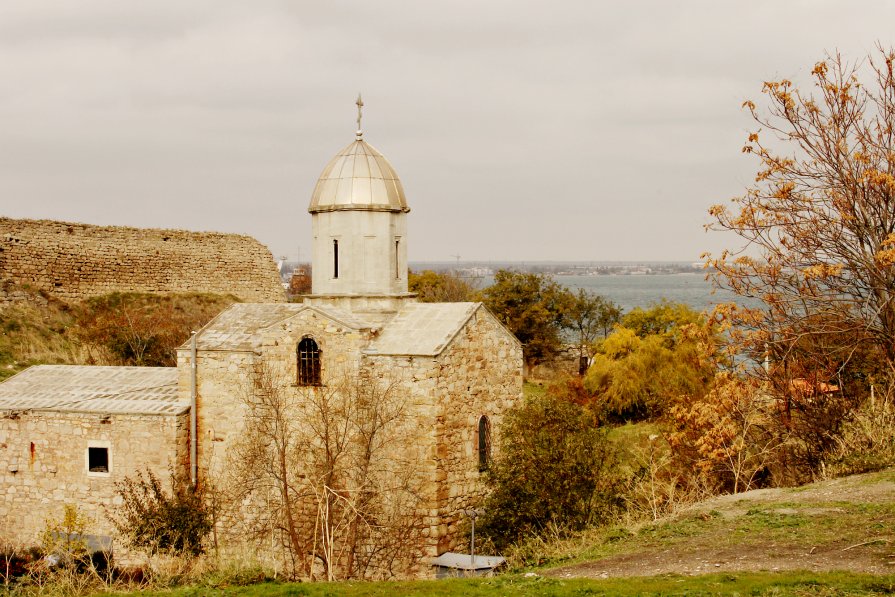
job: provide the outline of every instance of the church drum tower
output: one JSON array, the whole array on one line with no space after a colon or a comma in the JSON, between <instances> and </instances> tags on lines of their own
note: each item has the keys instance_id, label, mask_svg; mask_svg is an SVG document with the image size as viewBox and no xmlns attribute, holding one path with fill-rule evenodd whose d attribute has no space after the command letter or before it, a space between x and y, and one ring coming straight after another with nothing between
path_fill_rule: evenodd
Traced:
<instances>
[{"instance_id":1,"label":"church drum tower","mask_svg":"<svg viewBox=\"0 0 895 597\"><path fill-rule=\"evenodd\" d=\"M352 311L397 311L404 299L409 298L407 274L407 214L409 210L402 185L393 167L381 153L365 141L360 125L363 102L358 96L358 126L355 141L339 152L324 169L315 187L309 207L312 223L312 294L308 297L313 302L325 300L330 304L336 303Z\"/></svg>"}]
</instances>

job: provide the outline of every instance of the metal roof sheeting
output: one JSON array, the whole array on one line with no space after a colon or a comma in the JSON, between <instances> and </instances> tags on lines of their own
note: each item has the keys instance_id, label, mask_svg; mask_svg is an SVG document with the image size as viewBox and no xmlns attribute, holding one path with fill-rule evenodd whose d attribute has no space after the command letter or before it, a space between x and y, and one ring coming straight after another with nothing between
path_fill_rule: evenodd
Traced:
<instances>
[{"instance_id":1,"label":"metal roof sheeting","mask_svg":"<svg viewBox=\"0 0 895 597\"><path fill-rule=\"evenodd\" d=\"M359 138L338 153L324 169L316 184L308 210L312 213L329 211L359 209L409 212L403 188L395 170L381 152Z\"/></svg>"},{"instance_id":2,"label":"metal roof sheeting","mask_svg":"<svg viewBox=\"0 0 895 597\"><path fill-rule=\"evenodd\" d=\"M177 369L172 367L77 366L73 365L38 365L25 370L0 384L0 410L31 410L117 414L177 415L189 411L189 400L181 401L178 396L177 379Z\"/></svg>"},{"instance_id":3,"label":"metal roof sheeting","mask_svg":"<svg viewBox=\"0 0 895 597\"><path fill-rule=\"evenodd\" d=\"M310 310L318 313L322 316L352 329L368 329L373 325L359 319L354 315L341 309L296 303L236 303L226 309L211 321L200 331L197 343L198 350L254 351L260 348L262 339L259 333L263 330L286 320L305 310ZM180 346L181 350L189 349L190 341Z\"/></svg>"},{"instance_id":4,"label":"metal roof sheeting","mask_svg":"<svg viewBox=\"0 0 895 597\"><path fill-rule=\"evenodd\" d=\"M409 303L384 327L378 338L371 343L366 352L371 354L392 355L409 355L436 356L443 350L480 306L481 303L460 302L456 303Z\"/></svg>"},{"instance_id":5,"label":"metal roof sheeting","mask_svg":"<svg viewBox=\"0 0 895 597\"><path fill-rule=\"evenodd\" d=\"M446 552L430 561L432 565L447 568L462 570L474 570L493 569L505 563L506 560L500 556L493 556L476 554L473 558L470 554L466 553Z\"/></svg>"},{"instance_id":6,"label":"metal roof sheeting","mask_svg":"<svg viewBox=\"0 0 895 597\"><path fill-rule=\"evenodd\" d=\"M251 351L258 347L260 342L257 332L286 319L301 311L304 306L300 304L282 303L271 304L261 303L236 303L226 309L208 323L200 332L196 346L201 350L220 350ZM179 348L188 349L189 340Z\"/></svg>"}]
</instances>

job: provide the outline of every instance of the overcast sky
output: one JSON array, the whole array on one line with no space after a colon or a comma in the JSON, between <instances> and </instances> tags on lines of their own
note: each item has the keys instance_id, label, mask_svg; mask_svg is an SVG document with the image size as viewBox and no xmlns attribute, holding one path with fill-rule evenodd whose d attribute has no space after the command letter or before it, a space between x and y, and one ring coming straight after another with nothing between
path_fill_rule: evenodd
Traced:
<instances>
[{"instance_id":1,"label":"overcast sky","mask_svg":"<svg viewBox=\"0 0 895 597\"><path fill-rule=\"evenodd\" d=\"M759 97L762 81L782 77L806 84L813 64L831 50L855 59L895 42L895 1L874 1L522 1L518 0L317 2L192 0L96 1L1 0L0 5L0 215L92 223L248 233L268 245L275 255L309 257L310 217L306 210L316 179L332 155L353 140L356 93L363 92L365 139L386 155L402 179L411 208L408 241L411 260L555 260L698 260L700 253L732 244L735 240L703 232L708 207L740 193L757 170L754 159L739 152L751 124L740 104Z\"/></svg>"}]
</instances>

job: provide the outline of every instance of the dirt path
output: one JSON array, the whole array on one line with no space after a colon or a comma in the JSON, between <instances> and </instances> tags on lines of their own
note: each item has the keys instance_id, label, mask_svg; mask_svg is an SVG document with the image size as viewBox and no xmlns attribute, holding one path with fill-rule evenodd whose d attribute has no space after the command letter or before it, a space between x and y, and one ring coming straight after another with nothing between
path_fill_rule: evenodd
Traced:
<instances>
[{"instance_id":1,"label":"dirt path","mask_svg":"<svg viewBox=\"0 0 895 597\"><path fill-rule=\"evenodd\" d=\"M803 488L759 490L732 496L721 496L688 508L674 516L640 528L629 538L607 548L611 553L597 559L550 569L545 575L566 578L600 578L670 574L693 575L722 572L804 570L817 571L843 570L876 574L895 574L895 472L887 471L817 483Z\"/></svg>"}]
</instances>

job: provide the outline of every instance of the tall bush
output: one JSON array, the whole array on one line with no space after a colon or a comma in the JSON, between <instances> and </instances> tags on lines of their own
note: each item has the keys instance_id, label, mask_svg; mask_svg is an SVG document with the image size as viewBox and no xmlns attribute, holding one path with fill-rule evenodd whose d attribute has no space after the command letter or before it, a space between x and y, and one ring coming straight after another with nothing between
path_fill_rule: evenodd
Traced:
<instances>
[{"instance_id":1,"label":"tall bush","mask_svg":"<svg viewBox=\"0 0 895 597\"><path fill-rule=\"evenodd\" d=\"M578 530L588 525L606 521L621 504L621 481L617 472L617 458L604 430L596 427L591 417L580 407L568 401L540 397L530 399L522 406L508 414L503 425L501 451L497 456L487 479L492 491L485 503L481 532L501 548L527 535L539 533L550 527L561 532Z\"/></svg>"}]
</instances>

